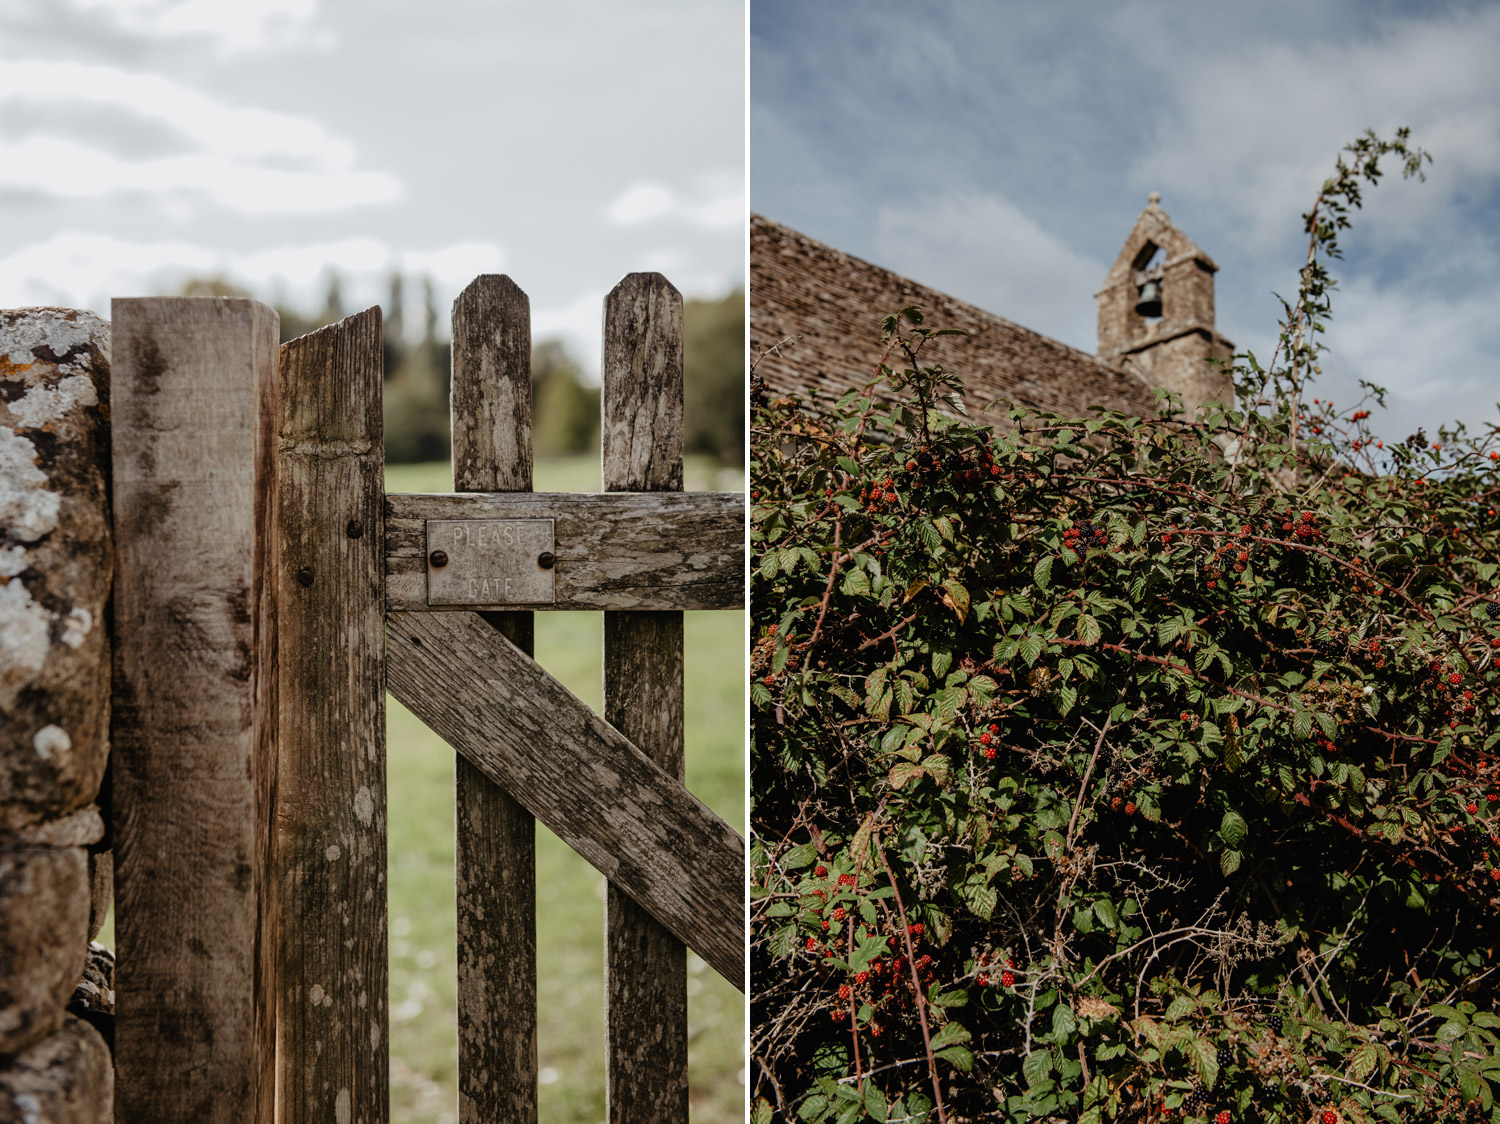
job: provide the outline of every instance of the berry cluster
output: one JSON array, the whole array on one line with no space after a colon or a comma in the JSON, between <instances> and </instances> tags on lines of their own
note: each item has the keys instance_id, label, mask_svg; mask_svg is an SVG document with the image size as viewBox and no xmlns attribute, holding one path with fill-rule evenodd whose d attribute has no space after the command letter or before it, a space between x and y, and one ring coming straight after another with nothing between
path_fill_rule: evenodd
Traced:
<instances>
[{"instance_id":1,"label":"berry cluster","mask_svg":"<svg viewBox=\"0 0 1500 1124\"><path fill-rule=\"evenodd\" d=\"M977 753L981 751L986 760L994 760L997 754L997 748L1000 731L998 724L990 724L979 736L973 744Z\"/></svg>"},{"instance_id":2,"label":"berry cluster","mask_svg":"<svg viewBox=\"0 0 1500 1124\"><path fill-rule=\"evenodd\" d=\"M1085 520L1068 527L1063 534L1063 545L1076 553L1081 554L1091 546L1103 550L1110 546L1110 535L1106 528L1091 521Z\"/></svg>"},{"instance_id":3,"label":"berry cluster","mask_svg":"<svg viewBox=\"0 0 1500 1124\"><path fill-rule=\"evenodd\" d=\"M1305 542L1315 540L1321 536L1322 532L1316 523L1316 514L1311 511L1303 511L1297 521L1286 520L1282 522L1281 529L1283 533L1288 533L1297 539Z\"/></svg>"},{"instance_id":4,"label":"berry cluster","mask_svg":"<svg viewBox=\"0 0 1500 1124\"><path fill-rule=\"evenodd\" d=\"M895 506L899 501L898 493L894 489L895 483L894 478L889 477L883 480L877 480L860 488L858 495L859 502L865 506L867 511L873 512L879 510L882 505Z\"/></svg>"},{"instance_id":5,"label":"berry cluster","mask_svg":"<svg viewBox=\"0 0 1500 1124\"><path fill-rule=\"evenodd\" d=\"M953 453L941 459L926 448L921 449L905 465L916 486L928 486L939 482L939 473L945 473L955 486L962 490L976 487L1000 475L1002 469L994 462L992 450L986 445L981 445L972 459L961 453Z\"/></svg>"}]
</instances>

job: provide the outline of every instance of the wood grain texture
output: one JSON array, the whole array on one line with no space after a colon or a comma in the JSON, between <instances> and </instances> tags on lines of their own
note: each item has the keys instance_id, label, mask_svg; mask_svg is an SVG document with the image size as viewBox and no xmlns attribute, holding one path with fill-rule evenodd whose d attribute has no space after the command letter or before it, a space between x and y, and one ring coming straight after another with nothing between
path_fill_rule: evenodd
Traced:
<instances>
[{"instance_id":1,"label":"wood grain texture","mask_svg":"<svg viewBox=\"0 0 1500 1124\"><path fill-rule=\"evenodd\" d=\"M284 1124L383 1124L389 1118L384 637L382 354L381 311L377 306L280 347L278 600L281 607L278 664L279 753L276 867L282 923L278 974L279 1120Z\"/></svg>"},{"instance_id":2,"label":"wood grain texture","mask_svg":"<svg viewBox=\"0 0 1500 1124\"><path fill-rule=\"evenodd\" d=\"M529 298L508 276L490 274L478 276L457 298L452 309L452 389L450 400L455 491L529 492L532 488L532 420Z\"/></svg>"},{"instance_id":3,"label":"wood grain texture","mask_svg":"<svg viewBox=\"0 0 1500 1124\"><path fill-rule=\"evenodd\" d=\"M395 611L428 611L425 524L428 519L555 518L555 603L532 607L543 610L598 609L743 609L745 593L745 494L723 493L552 494L491 492L477 495L388 494L386 514L387 605ZM472 611L472 606L432 606L431 611Z\"/></svg>"},{"instance_id":4,"label":"wood grain texture","mask_svg":"<svg viewBox=\"0 0 1500 1124\"><path fill-rule=\"evenodd\" d=\"M535 901L535 823L530 813L461 754L455 766L459 1070L459 1124L487 1124L498 1121L532 1124L537 1120L537 1027ZM531 492L532 474L529 298L507 276L483 275L470 284L454 303L451 396L453 480L456 492ZM484 613L485 623L529 656L533 652L534 620L530 612ZM419 529L417 551L421 599L425 607L425 538Z\"/></svg>"},{"instance_id":5,"label":"wood grain texture","mask_svg":"<svg viewBox=\"0 0 1500 1124\"><path fill-rule=\"evenodd\" d=\"M266 795L274 781L274 676L267 661L274 644L274 586L264 581L274 532L277 315L254 301L211 298L152 298L113 301L113 505L116 539L112 748L117 953L116 1118L121 1124L271 1121L274 1052L267 1038L274 1006L260 906L271 831Z\"/></svg>"},{"instance_id":6,"label":"wood grain texture","mask_svg":"<svg viewBox=\"0 0 1500 1124\"><path fill-rule=\"evenodd\" d=\"M387 682L392 694L615 884L620 886L737 988L745 988L744 838L523 653L472 613L390 613L387 617Z\"/></svg>"},{"instance_id":7,"label":"wood grain texture","mask_svg":"<svg viewBox=\"0 0 1500 1124\"><path fill-rule=\"evenodd\" d=\"M683 386L682 297L660 273L635 273L626 276L605 298L601 405L602 413L601 444L604 485L607 491L682 491ZM676 394L661 393L670 384L679 388Z\"/></svg>"},{"instance_id":8,"label":"wood grain texture","mask_svg":"<svg viewBox=\"0 0 1500 1124\"><path fill-rule=\"evenodd\" d=\"M612 1124L688 1123L686 952L682 943L612 881L606 889L605 992L607 1053L607 1115ZM607 492L680 492L682 486L683 428L683 344L681 295L659 274L631 274L605 300L602 384L603 484ZM683 620L679 612L605 612L602 695L605 720L680 783L684 779ZM678 548L693 540L677 537ZM734 543L741 558L743 542Z\"/></svg>"}]
</instances>

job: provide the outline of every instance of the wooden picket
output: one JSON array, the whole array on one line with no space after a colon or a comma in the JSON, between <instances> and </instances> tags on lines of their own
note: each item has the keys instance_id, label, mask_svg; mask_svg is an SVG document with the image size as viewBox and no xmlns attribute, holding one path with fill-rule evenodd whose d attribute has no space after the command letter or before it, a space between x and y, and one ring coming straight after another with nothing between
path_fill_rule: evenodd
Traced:
<instances>
[{"instance_id":1,"label":"wooden picket","mask_svg":"<svg viewBox=\"0 0 1500 1124\"><path fill-rule=\"evenodd\" d=\"M605 300L602 378L602 475L605 492L681 492L683 485L683 311L680 293L658 274L631 274ZM606 889L605 977L608 1116L615 1121L688 1120L686 962L684 945L613 882ZM681 610L656 612L606 611L604 622L603 701L605 719L681 785L684 775L683 620Z\"/></svg>"},{"instance_id":2,"label":"wooden picket","mask_svg":"<svg viewBox=\"0 0 1500 1124\"><path fill-rule=\"evenodd\" d=\"M537 1121L534 820L539 819L606 875L607 1100L611 1122L687 1121L685 946L744 989L744 839L683 788L682 610L744 606L743 494L682 492L682 298L659 274L631 274L605 300L603 495L532 494L529 313L527 296L507 277L481 276L455 302L453 329L453 495L384 494L380 311L375 308L275 349L275 313L251 301L175 298L115 302L114 431L117 644L114 704L117 941L117 1120L380 1123L389 1119L384 691L388 690L455 748L460 1121ZM553 520L555 596L544 604L429 604L428 520L535 520ZM594 714L532 660L532 610L605 609L604 716Z\"/></svg>"},{"instance_id":3,"label":"wooden picket","mask_svg":"<svg viewBox=\"0 0 1500 1124\"><path fill-rule=\"evenodd\" d=\"M535 829L532 815L461 752L456 759L456 850L459 1040L459 1124L481 1124L502 1119L531 1124L537 1120L537 1000L535 914ZM529 299L508 277L489 275L476 279L456 300L453 313L452 467L455 492L528 493L532 490L531 396ZM529 611L484 613L483 621L530 657L534 650L533 616ZM424 579L427 549L421 548Z\"/></svg>"},{"instance_id":4,"label":"wooden picket","mask_svg":"<svg viewBox=\"0 0 1500 1124\"><path fill-rule=\"evenodd\" d=\"M384 642L382 339L379 307L285 344L280 348L278 495L278 761L274 871L281 931L278 967L279 1120L284 1124L385 1120L388 1115L388 1035Z\"/></svg>"}]
</instances>

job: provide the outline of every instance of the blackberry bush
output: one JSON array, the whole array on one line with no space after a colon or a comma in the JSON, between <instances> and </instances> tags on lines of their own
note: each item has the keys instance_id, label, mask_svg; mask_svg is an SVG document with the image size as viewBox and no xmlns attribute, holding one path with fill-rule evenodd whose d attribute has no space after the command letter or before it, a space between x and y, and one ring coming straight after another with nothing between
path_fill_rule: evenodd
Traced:
<instances>
[{"instance_id":1,"label":"blackberry bush","mask_svg":"<svg viewBox=\"0 0 1500 1124\"><path fill-rule=\"evenodd\" d=\"M1495 958L1500 908L1500 665L1500 527L1497 435L1443 431L1436 443L1385 443L1368 430L1369 411L1304 402L1333 283L1321 265L1385 155L1415 173L1425 155L1404 134L1355 142L1305 220L1313 249L1271 365L1240 357L1237 408L1141 419L1099 411L1081 420L1012 409L1003 433L937 411L959 391L960 377L927 359L938 336L915 308L886 318L879 379L829 405L767 399L754 415L752 534L752 1119L821 1121L1254 1119L1276 1122L1481 1118L1500 1124ZM904 397L881 406L878 386Z\"/></svg>"}]
</instances>

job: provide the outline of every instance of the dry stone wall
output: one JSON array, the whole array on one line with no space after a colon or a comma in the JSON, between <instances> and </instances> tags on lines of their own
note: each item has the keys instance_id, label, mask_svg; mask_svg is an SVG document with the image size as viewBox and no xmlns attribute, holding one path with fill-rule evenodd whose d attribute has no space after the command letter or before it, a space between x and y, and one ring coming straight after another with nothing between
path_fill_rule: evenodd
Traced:
<instances>
[{"instance_id":1,"label":"dry stone wall","mask_svg":"<svg viewBox=\"0 0 1500 1124\"><path fill-rule=\"evenodd\" d=\"M110 325L91 313L54 308L0 310L0 1124L102 1124L112 1118L113 1067L106 1032L112 996L108 954L90 947L108 905L110 884L106 822L99 805L108 756L110 657L105 615L111 580L112 556L107 488Z\"/></svg>"}]
</instances>

